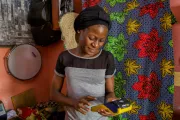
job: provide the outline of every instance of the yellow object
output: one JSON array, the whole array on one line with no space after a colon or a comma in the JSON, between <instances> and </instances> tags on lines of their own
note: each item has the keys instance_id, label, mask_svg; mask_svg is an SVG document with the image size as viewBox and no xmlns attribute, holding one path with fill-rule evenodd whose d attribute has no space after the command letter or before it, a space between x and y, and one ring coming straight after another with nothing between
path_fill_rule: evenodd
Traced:
<instances>
[{"instance_id":1,"label":"yellow object","mask_svg":"<svg viewBox=\"0 0 180 120\"><path fill-rule=\"evenodd\" d=\"M23 92L11 97L12 102L15 110L18 108L25 107L31 107L36 105L37 103L34 90L32 87L31 89L29 89Z\"/></svg>"},{"instance_id":2,"label":"yellow object","mask_svg":"<svg viewBox=\"0 0 180 120\"><path fill-rule=\"evenodd\" d=\"M99 109L103 109L109 112L115 116L123 113L131 110L132 109L132 105L128 106L130 107L122 108L118 108L117 112L115 113L112 111L107 107L103 104L102 104L95 106L91 107L91 111L93 112L97 112Z\"/></svg>"}]
</instances>

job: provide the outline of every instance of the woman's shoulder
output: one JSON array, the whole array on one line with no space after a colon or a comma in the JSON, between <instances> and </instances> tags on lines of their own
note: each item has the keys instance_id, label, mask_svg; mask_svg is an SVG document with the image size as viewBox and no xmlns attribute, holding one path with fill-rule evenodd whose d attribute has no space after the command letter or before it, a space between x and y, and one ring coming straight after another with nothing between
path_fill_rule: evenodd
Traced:
<instances>
[{"instance_id":1,"label":"woman's shoulder","mask_svg":"<svg viewBox=\"0 0 180 120\"><path fill-rule=\"evenodd\" d=\"M68 53L68 52L69 51L66 50L62 51L60 54L59 52L59 56L62 56Z\"/></svg>"},{"instance_id":2,"label":"woman's shoulder","mask_svg":"<svg viewBox=\"0 0 180 120\"><path fill-rule=\"evenodd\" d=\"M113 56L113 55L110 51L102 50L102 55L107 56Z\"/></svg>"},{"instance_id":3,"label":"woman's shoulder","mask_svg":"<svg viewBox=\"0 0 180 120\"><path fill-rule=\"evenodd\" d=\"M68 50L65 50L60 53L59 54L59 58L64 58L65 56L65 58L69 56L69 54Z\"/></svg>"}]
</instances>

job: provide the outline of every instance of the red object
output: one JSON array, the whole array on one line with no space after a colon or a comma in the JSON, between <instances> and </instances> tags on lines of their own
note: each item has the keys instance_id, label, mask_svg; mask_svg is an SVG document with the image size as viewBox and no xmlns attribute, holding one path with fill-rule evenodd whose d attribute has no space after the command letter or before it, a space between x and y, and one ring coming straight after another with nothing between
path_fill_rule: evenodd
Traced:
<instances>
[{"instance_id":1,"label":"red object","mask_svg":"<svg viewBox=\"0 0 180 120\"><path fill-rule=\"evenodd\" d=\"M158 37L158 31L156 29L152 29L150 33L148 34L144 33L140 33L139 36L140 39L138 40L134 43L134 47L139 50L140 50L138 56L138 57L142 58L147 57L149 57L151 61L155 61L157 58L159 53L162 52L163 48L160 44L162 43L162 38Z\"/></svg>"},{"instance_id":2,"label":"red object","mask_svg":"<svg viewBox=\"0 0 180 120\"><path fill-rule=\"evenodd\" d=\"M156 120L156 116L155 116L154 112L150 112L150 114L148 115L140 115L139 118L141 120Z\"/></svg>"},{"instance_id":3,"label":"red object","mask_svg":"<svg viewBox=\"0 0 180 120\"><path fill-rule=\"evenodd\" d=\"M155 72L151 72L149 77L148 77L144 75L138 75L138 77L139 81L135 83L134 84L132 87L133 89L138 91L139 92L138 97L140 99L148 99L152 102L153 102L158 98L160 94L161 82L162 81L158 80L157 74Z\"/></svg>"},{"instance_id":4,"label":"red object","mask_svg":"<svg viewBox=\"0 0 180 120\"><path fill-rule=\"evenodd\" d=\"M152 19L156 17L160 8L164 8L164 6L163 2L157 2L153 4L150 4L146 5L141 8L140 9L140 16L142 16L146 14L150 14L150 15Z\"/></svg>"},{"instance_id":5,"label":"red object","mask_svg":"<svg viewBox=\"0 0 180 120\"><path fill-rule=\"evenodd\" d=\"M85 8L97 5L101 0L86 0L83 5L83 8Z\"/></svg>"},{"instance_id":6,"label":"red object","mask_svg":"<svg viewBox=\"0 0 180 120\"><path fill-rule=\"evenodd\" d=\"M18 113L18 116L23 119L25 119L31 115L33 113L35 115L37 115L37 110L35 109L33 109L29 107L22 107L24 108L19 108L17 109ZM41 120L40 118L39 120Z\"/></svg>"}]
</instances>

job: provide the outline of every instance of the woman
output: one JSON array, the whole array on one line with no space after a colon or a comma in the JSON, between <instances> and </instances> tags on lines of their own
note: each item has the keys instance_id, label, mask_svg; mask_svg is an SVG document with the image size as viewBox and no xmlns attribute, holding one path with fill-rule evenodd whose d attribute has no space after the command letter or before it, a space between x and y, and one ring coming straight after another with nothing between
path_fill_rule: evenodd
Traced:
<instances>
[{"instance_id":1,"label":"woman","mask_svg":"<svg viewBox=\"0 0 180 120\"><path fill-rule=\"evenodd\" d=\"M57 62L55 70L55 74L53 79L51 91L51 98L56 101L63 103L67 105L66 109L66 120L96 120L103 119L103 120L107 119L107 116L111 116L110 113L102 109L98 111L98 113L90 111L90 107L104 102L104 101L109 102L116 99L114 92L114 76L115 70L114 59L111 53L106 51L102 50L102 48L106 40L111 24L108 14L99 6L90 7L85 9L79 14L75 20L74 24L74 28L76 32L76 36L78 44L76 48L62 52L59 56ZM64 77L68 78L67 79L67 96L65 96L59 92L63 86Z\"/></svg>"}]
</instances>

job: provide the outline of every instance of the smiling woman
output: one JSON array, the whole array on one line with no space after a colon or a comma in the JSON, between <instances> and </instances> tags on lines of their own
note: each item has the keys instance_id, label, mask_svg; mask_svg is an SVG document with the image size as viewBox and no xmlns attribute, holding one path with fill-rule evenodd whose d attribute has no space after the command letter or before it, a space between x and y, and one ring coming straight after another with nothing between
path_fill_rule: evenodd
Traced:
<instances>
[{"instance_id":1,"label":"smiling woman","mask_svg":"<svg viewBox=\"0 0 180 120\"><path fill-rule=\"evenodd\" d=\"M79 56L93 57L93 56L97 55L104 44L108 33L108 30L106 26L102 25L94 25L87 28L88 29L78 31L79 37L79 42L78 40L79 45L80 46L74 49L70 50L71 52Z\"/></svg>"},{"instance_id":2,"label":"smiling woman","mask_svg":"<svg viewBox=\"0 0 180 120\"><path fill-rule=\"evenodd\" d=\"M98 6L94 6L83 10L76 18L74 22L74 28L76 36L77 47L63 52L59 55L56 66L55 71L54 77L52 83L51 94L51 98L56 101L64 103L66 106L66 116L65 120L108 120L107 116L112 116L111 112L108 112L103 109L99 109L98 112L94 112L90 111L90 107L99 104L106 102L109 102L116 99L114 92L114 79L115 67L113 55L109 52L105 51L101 49L105 43L110 27L111 29L111 24L109 16L102 8ZM65 96L58 92L61 90L65 76L67 81L67 90L68 94Z\"/></svg>"}]
</instances>

